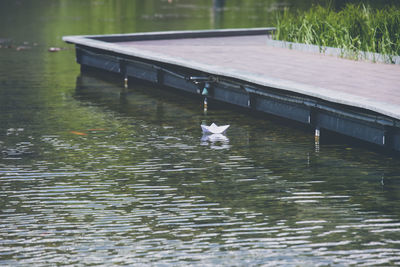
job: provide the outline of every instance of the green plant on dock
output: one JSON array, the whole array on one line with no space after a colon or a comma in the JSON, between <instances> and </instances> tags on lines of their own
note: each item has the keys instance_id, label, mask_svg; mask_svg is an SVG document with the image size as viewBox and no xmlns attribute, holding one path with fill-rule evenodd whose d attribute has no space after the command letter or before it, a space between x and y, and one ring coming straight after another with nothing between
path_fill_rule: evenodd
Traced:
<instances>
[{"instance_id":1,"label":"green plant on dock","mask_svg":"<svg viewBox=\"0 0 400 267\"><path fill-rule=\"evenodd\" d=\"M276 31L274 37L277 40L282 40L292 42L317 45L321 47L333 47L340 48L348 54L358 55L361 52L366 52L379 53L391 57L396 55L400 55L400 9L393 7L388 7L376 10L364 5L347 4L341 11L335 11L331 7L313 6L308 12L292 12L287 9L282 13L277 16Z\"/></svg>"}]
</instances>

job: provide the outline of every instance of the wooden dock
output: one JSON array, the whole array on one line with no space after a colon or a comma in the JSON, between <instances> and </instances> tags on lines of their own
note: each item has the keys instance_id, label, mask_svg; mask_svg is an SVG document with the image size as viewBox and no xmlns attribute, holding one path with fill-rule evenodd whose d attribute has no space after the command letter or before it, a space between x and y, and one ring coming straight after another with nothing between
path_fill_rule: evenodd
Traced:
<instances>
[{"instance_id":1,"label":"wooden dock","mask_svg":"<svg viewBox=\"0 0 400 267\"><path fill-rule=\"evenodd\" d=\"M123 78L137 78L197 94L204 94L203 87L207 86L207 97L213 99L271 114L308 124L318 129L324 129L350 136L400 152L400 66L351 60L323 55L267 46L267 41L273 28L256 29L168 32L96 36L69 36L62 38L67 42L75 44L77 51L77 61L81 65L100 69L119 74Z\"/></svg>"}]
</instances>

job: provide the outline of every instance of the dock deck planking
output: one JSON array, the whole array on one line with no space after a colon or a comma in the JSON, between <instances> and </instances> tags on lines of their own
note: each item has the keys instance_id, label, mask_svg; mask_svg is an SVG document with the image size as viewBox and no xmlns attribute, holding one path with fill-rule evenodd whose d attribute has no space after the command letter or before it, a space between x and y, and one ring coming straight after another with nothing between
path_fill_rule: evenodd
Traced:
<instances>
[{"instance_id":1,"label":"dock deck planking","mask_svg":"<svg viewBox=\"0 0 400 267\"><path fill-rule=\"evenodd\" d=\"M118 43L118 45L128 48L133 48L170 57L183 62L194 62L210 66L210 69L220 69L225 72L238 73L247 77L268 82L296 84L299 93L307 93L317 97L338 103L360 107L400 119L400 66L362 61L358 61L313 53L266 46L266 34L256 36L247 36L161 40L125 42Z\"/></svg>"}]
</instances>

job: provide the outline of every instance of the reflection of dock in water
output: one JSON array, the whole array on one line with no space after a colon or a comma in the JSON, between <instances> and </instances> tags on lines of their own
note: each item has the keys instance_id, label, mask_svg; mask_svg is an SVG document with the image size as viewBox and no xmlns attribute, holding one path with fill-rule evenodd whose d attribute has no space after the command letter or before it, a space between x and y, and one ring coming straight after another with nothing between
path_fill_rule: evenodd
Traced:
<instances>
[{"instance_id":1,"label":"reflection of dock in water","mask_svg":"<svg viewBox=\"0 0 400 267\"><path fill-rule=\"evenodd\" d=\"M161 85L175 88L201 96L203 92L202 87L208 86L206 97L253 110L263 112L303 123L322 131L327 130L353 137L393 150L400 151L400 95L397 88L400 83L399 66L356 61L266 46L268 35L273 29L244 29L240 30L222 30L146 33L119 35L64 37L64 41L76 44L78 63L85 67L97 68L120 75L121 79L137 78Z\"/></svg>"},{"instance_id":2,"label":"reflection of dock in water","mask_svg":"<svg viewBox=\"0 0 400 267\"><path fill-rule=\"evenodd\" d=\"M212 21L211 20L211 25L212 25L217 29L223 28L222 21L223 23L223 11L225 4L225 0L213 0L212 16L210 16Z\"/></svg>"},{"instance_id":3,"label":"reflection of dock in water","mask_svg":"<svg viewBox=\"0 0 400 267\"><path fill-rule=\"evenodd\" d=\"M75 97L82 100L104 105L109 109L120 113L129 114L133 114L138 118L145 118L148 122L160 125L178 120L184 122L193 117L199 116L198 125L196 123L196 130L200 132L201 115L199 102L194 99L192 103L185 101L185 105L180 104L184 101L176 101L178 97L182 97L175 93L173 94L159 90L146 90L147 88L144 84L142 90L123 90L117 85L115 79L108 77L99 77L98 72L84 71L77 77L76 88L76 93ZM192 109L192 104L198 105L199 109ZM188 97L183 97L187 101Z\"/></svg>"}]
</instances>

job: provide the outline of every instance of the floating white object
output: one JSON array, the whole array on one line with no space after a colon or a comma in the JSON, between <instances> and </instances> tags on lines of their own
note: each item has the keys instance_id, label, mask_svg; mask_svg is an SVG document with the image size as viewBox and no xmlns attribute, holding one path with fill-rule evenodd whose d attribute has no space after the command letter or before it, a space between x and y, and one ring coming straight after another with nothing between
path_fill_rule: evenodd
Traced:
<instances>
[{"instance_id":1,"label":"floating white object","mask_svg":"<svg viewBox=\"0 0 400 267\"><path fill-rule=\"evenodd\" d=\"M209 126L205 125L201 125L202 130L204 134L222 134L228 129L230 125L217 126L215 123L213 123Z\"/></svg>"}]
</instances>

